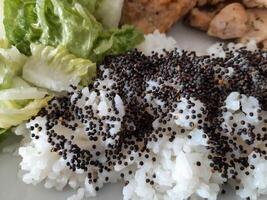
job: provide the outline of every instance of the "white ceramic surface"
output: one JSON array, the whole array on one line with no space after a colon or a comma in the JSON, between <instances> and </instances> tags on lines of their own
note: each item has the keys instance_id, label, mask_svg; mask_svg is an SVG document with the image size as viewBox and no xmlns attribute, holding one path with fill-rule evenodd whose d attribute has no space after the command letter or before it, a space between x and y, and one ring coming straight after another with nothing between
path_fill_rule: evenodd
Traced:
<instances>
[{"instance_id":1,"label":"white ceramic surface","mask_svg":"<svg viewBox=\"0 0 267 200\"><path fill-rule=\"evenodd\" d=\"M48 190L44 189L42 183L36 186L28 185L24 184L18 177L18 167L20 159L9 154L0 153L0 200L65 200L69 196L73 194L73 191L66 189L62 192L59 192L52 189ZM173 36L177 40L179 47L185 49L189 49L198 51L202 51L208 47L217 40L207 37L204 33L185 27L179 23L173 28L169 34ZM119 184L114 184L112 185L107 185L99 192L97 197L89 200L122 200L122 186ZM220 196L219 200L238 200L238 198L228 189L226 194ZM5 147L10 141L6 141L4 144ZM3 148L3 143L0 147L0 152L2 148ZM267 197L263 198L260 200L267 200Z\"/></svg>"}]
</instances>

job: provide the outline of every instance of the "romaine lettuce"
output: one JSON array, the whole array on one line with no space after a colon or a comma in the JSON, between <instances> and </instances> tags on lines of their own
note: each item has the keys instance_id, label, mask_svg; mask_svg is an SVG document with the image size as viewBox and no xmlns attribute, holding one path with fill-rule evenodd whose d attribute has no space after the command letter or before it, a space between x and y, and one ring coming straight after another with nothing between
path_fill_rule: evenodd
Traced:
<instances>
[{"instance_id":1,"label":"romaine lettuce","mask_svg":"<svg viewBox=\"0 0 267 200\"><path fill-rule=\"evenodd\" d=\"M52 98L50 97L46 97L42 99L23 101L15 100L17 101L11 101L0 100L0 128L6 129L11 127L14 126L18 125L24 121L29 119L33 116L34 116L39 112L41 108L46 106L48 101Z\"/></svg>"},{"instance_id":2,"label":"romaine lettuce","mask_svg":"<svg viewBox=\"0 0 267 200\"><path fill-rule=\"evenodd\" d=\"M70 85L88 85L96 72L96 65L87 59L78 58L72 54L70 54L66 48L60 46L56 48L39 44L32 44L31 48L32 54L30 57L26 57L20 54L15 47L8 49L0 49L0 129L6 129L18 125L38 113L42 107L46 106L48 101L51 99L51 92L58 92L67 91Z\"/></svg>"},{"instance_id":3,"label":"romaine lettuce","mask_svg":"<svg viewBox=\"0 0 267 200\"><path fill-rule=\"evenodd\" d=\"M82 85L84 86L89 84L93 77L96 73L96 65L90 61L86 59L78 58L68 52L65 48L60 46L55 48L48 46L32 44L31 47L32 55L27 60L23 68L23 79L31 83L36 86L58 92L67 91L70 85Z\"/></svg>"},{"instance_id":4,"label":"romaine lettuce","mask_svg":"<svg viewBox=\"0 0 267 200\"><path fill-rule=\"evenodd\" d=\"M102 0L4 0L4 16L3 23L6 30L0 32L6 35L7 40L0 38L0 134L19 124L37 114L42 107L46 106L51 97L51 92L59 92L66 91L70 84L75 85L88 85L96 73L96 65L89 60L98 61L108 54L118 54L124 52L133 48L143 40L143 34L131 26L125 26L117 28L120 18L123 0Z\"/></svg>"},{"instance_id":5,"label":"romaine lettuce","mask_svg":"<svg viewBox=\"0 0 267 200\"><path fill-rule=\"evenodd\" d=\"M11 127L16 126L35 115L39 112L41 108L46 106L48 101L52 98L53 92L58 92L67 91L70 85L88 85L96 73L96 64L86 59L78 58L72 54L70 54L66 48L60 46L56 48L39 44L32 44L31 47L32 54L29 58L23 55L14 47L7 49L0 48L0 129L7 129Z\"/></svg>"},{"instance_id":6,"label":"romaine lettuce","mask_svg":"<svg viewBox=\"0 0 267 200\"><path fill-rule=\"evenodd\" d=\"M1 48L0 51L0 90L3 89L5 89L11 87L14 77L21 74L22 70L22 68L26 60L26 58L24 55L20 54L18 50L14 47L13 48L5 49Z\"/></svg>"},{"instance_id":7,"label":"romaine lettuce","mask_svg":"<svg viewBox=\"0 0 267 200\"><path fill-rule=\"evenodd\" d=\"M118 0L112 1L112 7L110 7L111 0L59 0L5 0L4 5L4 24L6 31L6 35L10 43L14 45L23 53L27 55L31 55L30 43L37 42L47 45L56 46L61 45L65 46L70 52L81 58L88 58L94 61L97 61L107 54L115 54L124 52L133 48L143 40L143 34L134 28L129 26L125 26L120 29L116 28L111 30L108 28L117 26L119 21L122 4L122 0Z\"/></svg>"},{"instance_id":8,"label":"romaine lettuce","mask_svg":"<svg viewBox=\"0 0 267 200\"><path fill-rule=\"evenodd\" d=\"M16 48L13 47L8 49L0 49L0 132L3 132L4 130L17 125L33 116L37 114L42 107L45 106L50 97L47 96L47 92L32 86L25 81L20 77L22 74L22 68L23 68L27 58L23 55L20 54Z\"/></svg>"},{"instance_id":9,"label":"romaine lettuce","mask_svg":"<svg viewBox=\"0 0 267 200\"><path fill-rule=\"evenodd\" d=\"M0 101L17 100L34 99L41 99L45 97L48 93L45 91L39 90L35 87L29 87L23 88L25 87L22 87L18 88L14 88L2 90L0 92Z\"/></svg>"},{"instance_id":10,"label":"romaine lettuce","mask_svg":"<svg viewBox=\"0 0 267 200\"><path fill-rule=\"evenodd\" d=\"M110 28L114 28L118 27L122 13L121 13L123 6L124 0L102 0L100 5L96 10L95 14L97 19L104 25L104 27ZM90 2L89 0L88 2ZM100 2L99 0L98 2Z\"/></svg>"},{"instance_id":11,"label":"romaine lettuce","mask_svg":"<svg viewBox=\"0 0 267 200\"><path fill-rule=\"evenodd\" d=\"M20 51L26 55L30 55L30 42L38 41L42 33L42 31L38 25L37 22L36 8L36 4L35 0L5 0L4 3L4 19L3 24L4 22L6 36L11 44L15 45Z\"/></svg>"}]
</instances>

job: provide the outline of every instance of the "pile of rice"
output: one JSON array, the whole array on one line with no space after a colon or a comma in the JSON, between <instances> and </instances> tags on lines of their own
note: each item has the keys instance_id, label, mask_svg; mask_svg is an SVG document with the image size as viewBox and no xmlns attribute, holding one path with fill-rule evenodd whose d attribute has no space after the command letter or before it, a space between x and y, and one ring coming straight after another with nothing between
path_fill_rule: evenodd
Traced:
<instances>
[{"instance_id":1,"label":"pile of rice","mask_svg":"<svg viewBox=\"0 0 267 200\"><path fill-rule=\"evenodd\" d=\"M209 83L200 78L198 83L205 85L192 92L195 86L185 74L195 73L206 78L210 76L199 71L184 71L180 76L185 79L176 84L176 80L169 78L176 72L158 67L154 75L149 74L151 70L155 70L149 65L173 65L183 68L183 64L187 65L187 59L193 58L188 69L196 70L194 65L206 65L215 69L215 76L225 84L231 85L231 79L235 80L235 64L249 68L247 60L238 57L246 55L248 50L259 56L255 43L251 43L247 46L229 44L228 46L217 44L207 51L211 56L197 58L194 53L188 53L177 49L173 52L165 52L177 47L175 40L157 32L147 36L145 42L139 47L149 58L137 52L117 57L107 57L100 69L99 76L93 85L83 88L72 87L67 97L54 98L48 106L26 124L26 131L21 125L17 131L25 134L24 145L19 150L19 154L22 158L20 165L23 175L22 180L28 184L37 184L43 182L46 188L54 188L61 190L68 186L78 192L67 200L80 200L86 197L96 196L97 191L106 183L122 181L126 184L123 189L123 199L147 199L184 200L190 198L215 200L222 191L221 186L227 182L235 188L237 194L242 198L256 199L263 194L267 194L267 152L267 116L266 105L261 105L266 99L262 92L266 94L266 81L257 70L245 73L251 73L254 81L261 84L252 90L246 90L247 85L238 79L236 90L225 92L221 102L213 102L218 88L213 88L214 94L207 93L205 99L202 93L197 95ZM219 66L223 59L227 59L229 67L225 68ZM211 123L217 124L214 128L214 135L210 134ZM153 51L165 54L165 59L151 52ZM259 53L265 60L265 71L266 67L267 54ZM208 121L209 115L217 119L213 122ZM217 109L219 114L209 112ZM121 68L115 69L117 65L121 64ZM213 66L209 66L213 57ZM195 96L186 94L194 92ZM259 93L252 93L258 89ZM245 89L243 94L240 88ZM233 58L227 58L232 54ZM244 79L249 78L244 75Z\"/></svg>"}]
</instances>

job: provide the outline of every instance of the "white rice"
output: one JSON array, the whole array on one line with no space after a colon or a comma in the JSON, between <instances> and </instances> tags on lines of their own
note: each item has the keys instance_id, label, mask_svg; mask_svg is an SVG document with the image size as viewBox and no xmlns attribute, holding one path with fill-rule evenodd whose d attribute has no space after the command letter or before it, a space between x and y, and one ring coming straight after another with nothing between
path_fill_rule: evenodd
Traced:
<instances>
[{"instance_id":1,"label":"white rice","mask_svg":"<svg viewBox=\"0 0 267 200\"><path fill-rule=\"evenodd\" d=\"M239 49L245 47L246 47L246 49L250 51L254 51L258 49L256 41L252 40L247 43L248 44L238 43L231 43L227 44L227 48L231 49L229 50L234 50ZM223 43L216 43L209 48L208 47L207 53L212 56L217 57L225 58L226 54L223 48Z\"/></svg>"},{"instance_id":2,"label":"white rice","mask_svg":"<svg viewBox=\"0 0 267 200\"><path fill-rule=\"evenodd\" d=\"M81 199L84 197L96 196L96 192L94 188L97 185L88 184L87 172L78 169L74 172L67 167L67 162L69 162L71 158L71 154L68 154L69 158L64 159L56 153L51 152L51 146L47 141L48 137L44 129L38 132L39 140L31 140L23 147L19 148L19 155L23 158L20 164L22 170L25 172L22 178L25 183L35 185L43 181L45 188L55 188L58 190L62 190L65 186L69 186L75 190L77 190L77 194L69 198L69 200L74 200ZM90 93L86 87L82 92L84 95L89 97L88 102L84 99L79 100L78 104L85 106L88 105L92 105L95 111L100 110L99 117L104 116L111 103L105 96L107 92L101 90L99 98L94 91ZM79 127L75 132L75 142L81 147L85 149L91 146L90 141L86 140L87 135L82 128L88 124L83 124L79 123ZM119 114L113 114L113 116L119 117L122 121L125 111L119 96L115 96L116 107L119 110ZM41 117L37 117L25 125L29 128L37 123L41 126L45 128L46 119ZM103 151L108 148L108 144L112 144L117 138L113 140L108 140L104 143L99 142L97 146L97 151ZM68 138L73 135L71 131L58 124L57 131ZM110 182L117 182L119 178L119 173L113 171L108 174ZM102 172L98 179L98 186L99 188L103 187L104 180L107 174ZM118 123L109 131L114 134L120 130L120 124ZM114 123L106 119L103 123L107 124ZM77 95L76 92L72 97L73 102ZM31 136L27 132L26 137ZM91 153L96 150L90 149ZM94 173L95 168L90 170ZM33 130L32 133L37 134Z\"/></svg>"},{"instance_id":3,"label":"white rice","mask_svg":"<svg viewBox=\"0 0 267 200\"><path fill-rule=\"evenodd\" d=\"M207 159L208 151L205 147L207 143L208 138L203 138L203 131L196 128L190 124L197 122L185 119L183 115L178 112L179 108L186 108L188 101L182 98L173 114L173 118L167 125L161 124L157 119L153 123L153 128L170 126L175 128L179 133L182 128L186 129L186 133L177 135L173 142L169 142L167 134L156 142L149 142L148 146L151 156L155 156L157 160L154 164L150 161L145 162L142 167L138 164L140 160L135 155L135 159L129 166L125 167L117 165L109 175L111 177L110 182L116 182L120 180L120 173L131 170L135 173L131 175L125 175L124 180L129 182L123 189L123 199L126 200L185 200L189 198L194 199L202 198L212 200L216 200L221 189L222 184L226 181L218 172L211 172L209 165L211 161ZM26 138L24 145L19 150L19 154L22 158L20 165L23 174L22 178L25 183L35 185L44 181L45 188L55 188L60 191L67 186L78 192L67 200L80 200L86 197L96 196L95 186L88 183L87 175L83 170L71 171L66 165L67 161L63 159L55 153L51 151L50 145L47 141L47 136L43 130L39 132L40 140L29 140L29 133L24 134ZM232 122L228 120L230 116L234 117L236 121L245 120L258 127L265 126L261 122L257 120L259 115L267 120L267 112L258 113L259 103L257 99L253 97L243 96L242 100L239 98L240 94L234 92L229 95L225 102L228 112L222 117L226 120L220 125L224 128L232 128ZM240 190L236 193L242 198L249 197L254 200L261 194L267 194L267 161L259 157L253 158L252 154L258 154L250 150L249 155L249 162L255 166L255 170L251 170L249 176L242 175L240 181ZM152 51L163 53L162 49L170 50L177 47L175 40L157 32L146 36L146 40L138 48L143 51L146 55L150 55ZM104 112L109 103L104 97L104 91L101 99L95 100L96 97L88 91L84 89L83 93L87 93L92 98L91 103L98 102L96 107ZM218 43L217 45L208 50L208 53L224 57L225 53ZM45 124L45 118L38 117L28 123L27 128L36 123ZM122 118L124 114L124 106L119 96L117 96L119 104L118 109ZM83 139L83 131L77 143L84 146L89 144ZM102 187L106 174L102 174L99 179L98 187ZM203 104L198 100L190 99L196 104L195 109L199 109ZM112 85L113 83L109 80L105 80L101 82L105 85ZM160 101L155 100L150 103L156 106L161 105ZM153 179L154 184L152 185L146 182L146 179ZM254 112L254 117L249 117L246 113ZM99 144L99 147L106 148L108 144ZM120 130L120 124L117 124L116 131ZM196 166L196 162L201 162L201 166ZM85 101L81 101L80 104L85 106ZM188 139L188 135L192 135L192 139ZM251 49L255 48L251 42ZM155 83L148 83L149 87ZM241 44L234 47L240 48ZM235 46L229 44L231 48Z\"/></svg>"},{"instance_id":4,"label":"white rice","mask_svg":"<svg viewBox=\"0 0 267 200\"><path fill-rule=\"evenodd\" d=\"M145 36L145 41L138 46L137 48L141 51L146 55L151 55L152 50L153 51L158 53L161 54L163 53L163 49L167 50L173 50L174 48L178 48L178 45L175 39L171 37L167 37L164 33L160 33L157 29L153 34L149 34Z\"/></svg>"}]
</instances>

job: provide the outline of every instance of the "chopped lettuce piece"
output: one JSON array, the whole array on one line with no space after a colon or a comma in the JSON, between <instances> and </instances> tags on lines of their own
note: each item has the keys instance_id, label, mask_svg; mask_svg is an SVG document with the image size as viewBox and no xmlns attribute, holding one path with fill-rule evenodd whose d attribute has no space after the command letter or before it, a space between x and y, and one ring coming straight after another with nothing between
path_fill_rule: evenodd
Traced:
<instances>
[{"instance_id":1,"label":"chopped lettuce piece","mask_svg":"<svg viewBox=\"0 0 267 200\"><path fill-rule=\"evenodd\" d=\"M85 9L89 12L94 15L101 6L102 8L102 2L105 0L69 0L70 5L73 6L78 3L79 4Z\"/></svg>"},{"instance_id":2,"label":"chopped lettuce piece","mask_svg":"<svg viewBox=\"0 0 267 200\"><path fill-rule=\"evenodd\" d=\"M4 56L8 61L13 63L13 65L17 65L18 66L17 68L21 69L25 62L27 58L27 57L20 53L17 48L13 46L14 47L4 46L0 46L1 47L0 50L0 54Z\"/></svg>"},{"instance_id":3,"label":"chopped lettuce piece","mask_svg":"<svg viewBox=\"0 0 267 200\"><path fill-rule=\"evenodd\" d=\"M20 77L14 77L13 81L12 82L12 86L9 88L27 88L31 87L29 83L24 80Z\"/></svg>"},{"instance_id":4,"label":"chopped lettuce piece","mask_svg":"<svg viewBox=\"0 0 267 200\"><path fill-rule=\"evenodd\" d=\"M45 91L38 90L38 89L34 87L30 87L26 88L20 87L22 88L14 88L2 90L0 90L0 99L3 100L17 100L34 99L40 99L44 98L47 94L47 92Z\"/></svg>"},{"instance_id":5,"label":"chopped lettuce piece","mask_svg":"<svg viewBox=\"0 0 267 200\"><path fill-rule=\"evenodd\" d=\"M18 125L24 121L29 119L33 116L34 116L39 112L41 108L46 106L48 101L52 98L50 97L46 97L42 99L32 100L27 101L29 102L23 102L23 103L17 100L15 101L10 101L0 100L0 128L7 129L13 126L17 126Z\"/></svg>"},{"instance_id":6,"label":"chopped lettuce piece","mask_svg":"<svg viewBox=\"0 0 267 200\"><path fill-rule=\"evenodd\" d=\"M20 54L18 50L14 47L13 48L7 49L0 49L0 89L4 89L9 88L12 84L13 78L21 73L22 69L23 66L26 60L26 58L25 56Z\"/></svg>"},{"instance_id":7,"label":"chopped lettuce piece","mask_svg":"<svg viewBox=\"0 0 267 200\"><path fill-rule=\"evenodd\" d=\"M3 21L5 29L6 35L11 44L15 45L20 51L26 55L30 55L30 42L38 41L43 31L38 27L37 23L38 21L36 13L36 0L5 0L4 3L4 21Z\"/></svg>"},{"instance_id":8,"label":"chopped lettuce piece","mask_svg":"<svg viewBox=\"0 0 267 200\"><path fill-rule=\"evenodd\" d=\"M77 3L71 8L65 1L51 0L53 2L55 13L58 17L60 21L60 24L62 28L61 37L61 42L59 43L65 46L73 53L83 58L90 58L93 49L95 49L94 44L97 39L102 31L102 25L96 21L95 17L90 13L84 7Z\"/></svg>"},{"instance_id":9,"label":"chopped lettuce piece","mask_svg":"<svg viewBox=\"0 0 267 200\"><path fill-rule=\"evenodd\" d=\"M31 48L32 54L29 58L23 55L14 47L7 49L0 48L0 129L7 129L18 125L24 121L37 114L41 108L45 107L53 94L51 91L58 92L66 91L69 87L69 85L88 85L96 72L96 64L86 59L78 58L72 54L64 47L60 46L56 48L49 46L45 46L41 44L32 44Z\"/></svg>"},{"instance_id":10,"label":"chopped lettuce piece","mask_svg":"<svg viewBox=\"0 0 267 200\"><path fill-rule=\"evenodd\" d=\"M28 58L23 69L23 78L34 85L43 88L58 92L67 91L70 85L88 85L92 79L96 72L96 65L90 61L86 59L77 58L77 57L69 53L64 47L60 47L55 48L48 46L39 45L33 44L31 47L32 52L32 56Z\"/></svg>"},{"instance_id":11,"label":"chopped lettuce piece","mask_svg":"<svg viewBox=\"0 0 267 200\"><path fill-rule=\"evenodd\" d=\"M123 52L129 51L136 43L136 41L142 41L143 37L141 33L136 30L131 26L126 25L119 29L112 29L107 32L103 33L100 37L97 42L97 48L94 49L94 54L97 56L101 57L101 55L112 54L119 54Z\"/></svg>"},{"instance_id":12,"label":"chopped lettuce piece","mask_svg":"<svg viewBox=\"0 0 267 200\"><path fill-rule=\"evenodd\" d=\"M0 129L2 133L5 129L9 129L10 127L15 126L37 114L42 107L46 105L48 101L51 97L49 97L47 92L32 86L20 77L22 74L22 69L24 66L27 59L24 55L20 54L18 50L14 47L7 49L0 49Z\"/></svg>"},{"instance_id":13,"label":"chopped lettuce piece","mask_svg":"<svg viewBox=\"0 0 267 200\"><path fill-rule=\"evenodd\" d=\"M46 45L56 46L61 45L65 46L70 52L81 58L88 58L94 61L97 61L107 54L112 54L121 53L134 47L143 40L143 34L132 27L128 26L110 30L109 27L117 27L121 13L122 0L115 0L114 2L109 0L92 0L88 1L84 0L14 0L5 0L4 11L4 24L6 31L6 35L10 43L14 45L23 53L27 55L31 54L30 44L36 42Z\"/></svg>"},{"instance_id":14,"label":"chopped lettuce piece","mask_svg":"<svg viewBox=\"0 0 267 200\"><path fill-rule=\"evenodd\" d=\"M118 27L121 17L124 0L102 0L101 3L101 4L96 11L96 16L99 21L104 25L104 27L110 28L114 28Z\"/></svg>"},{"instance_id":15,"label":"chopped lettuce piece","mask_svg":"<svg viewBox=\"0 0 267 200\"><path fill-rule=\"evenodd\" d=\"M9 48L10 46L8 39L4 38L0 38L0 47L3 48ZM1 16L1 15L0 14L0 16Z\"/></svg>"}]
</instances>

